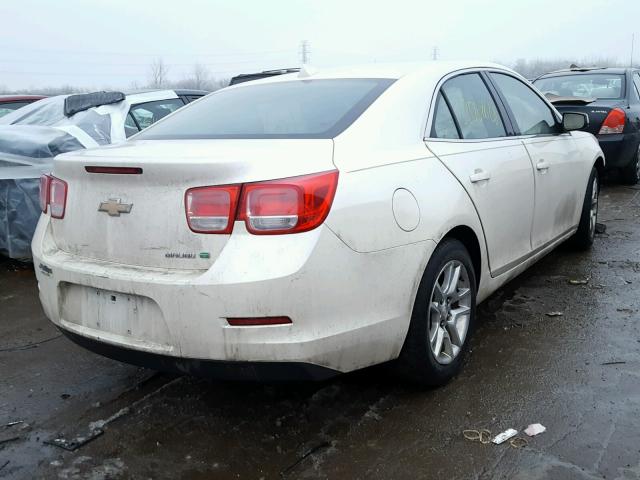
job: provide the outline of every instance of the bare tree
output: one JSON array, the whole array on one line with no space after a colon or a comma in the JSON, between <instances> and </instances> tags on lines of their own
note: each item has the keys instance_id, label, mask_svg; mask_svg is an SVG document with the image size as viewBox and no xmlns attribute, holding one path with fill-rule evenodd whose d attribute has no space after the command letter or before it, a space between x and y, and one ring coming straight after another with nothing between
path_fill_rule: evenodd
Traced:
<instances>
[{"instance_id":1,"label":"bare tree","mask_svg":"<svg viewBox=\"0 0 640 480\"><path fill-rule=\"evenodd\" d=\"M153 88L162 88L166 85L167 81L168 72L168 68L165 64L162 58L156 58L150 66L149 77L150 86Z\"/></svg>"},{"instance_id":2,"label":"bare tree","mask_svg":"<svg viewBox=\"0 0 640 480\"><path fill-rule=\"evenodd\" d=\"M208 69L203 65L198 63L193 66L193 73L192 71L193 79L193 88L198 89L210 89L210 74Z\"/></svg>"}]
</instances>

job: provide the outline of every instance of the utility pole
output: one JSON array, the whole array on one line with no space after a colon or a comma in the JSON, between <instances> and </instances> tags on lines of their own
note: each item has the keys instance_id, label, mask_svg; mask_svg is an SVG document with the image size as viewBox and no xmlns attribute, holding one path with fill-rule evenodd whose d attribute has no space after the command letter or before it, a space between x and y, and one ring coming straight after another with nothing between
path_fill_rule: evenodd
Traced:
<instances>
[{"instance_id":1,"label":"utility pole","mask_svg":"<svg viewBox=\"0 0 640 480\"><path fill-rule=\"evenodd\" d=\"M633 67L634 49L634 45L635 35L633 32L632 36L631 45L631 52L630 63L630 67Z\"/></svg>"},{"instance_id":2,"label":"utility pole","mask_svg":"<svg viewBox=\"0 0 640 480\"><path fill-rule=\"evenodd\" d=\"M437 45L433 47L432 52L432 60L438 60L439 53L439 49Z\"/></svg>"},{"instance_id":3,"label":"utility pole","mask_svg":"<svg viewBox=\"0 0 640 480\"><path fill-rule=\"evenodd\" d=\"M308 41L307 40L303 40L300 44L300 51L299 51L302 65L303 64L309 64L310 60L310 45Z\"/></svg>"}]
</instances>

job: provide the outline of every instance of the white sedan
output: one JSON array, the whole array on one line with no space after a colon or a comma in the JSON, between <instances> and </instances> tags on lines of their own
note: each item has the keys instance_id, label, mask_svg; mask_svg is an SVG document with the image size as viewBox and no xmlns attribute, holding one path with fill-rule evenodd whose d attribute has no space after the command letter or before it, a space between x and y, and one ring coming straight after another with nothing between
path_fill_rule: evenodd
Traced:
<instances>
[{"instance_id":1,"label":"white sedan","mask_svg":"<svg viewBox=\"0 0 640 480\"><path fill-rule=\"evenodd\" d=\"M153 368L237 378L324 377L392 360L407 378L426 385L443 384L459 371L476 319L476 304L566 240L582 248L592 245L598 208L599 174L605 159L593 135L578 131L586 121L583 114L559 114L535 88L515 72L494 64L432 62L423 64L295 73L225 88L172 114L122 145L65 154L56 159L53 174L42 178L42 214L32 246L42 303L47 316L71 339L101 354Z\"/></svg>"}]
</instances>

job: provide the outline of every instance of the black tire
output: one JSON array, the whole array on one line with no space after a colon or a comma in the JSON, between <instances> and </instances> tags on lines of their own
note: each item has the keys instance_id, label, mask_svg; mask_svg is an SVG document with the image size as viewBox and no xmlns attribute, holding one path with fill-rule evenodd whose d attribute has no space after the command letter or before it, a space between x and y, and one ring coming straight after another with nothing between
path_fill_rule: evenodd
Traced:
<instances>
[{"instance_id":1,"label":"black tire","mask_svg":"<svg viewBox=\"0 0 640 480\"><path fill-rule=\"evenodd\" d=\"M629 164L621 169L621 181L625 184L629 185L633 185L637 184L640 180L640 145L637 151L634 155Z\"/></svg>"},{"instance_id":2,"label":"black tire","mask_svg":"<svg viewBox=\"0 0 640 480\"><path fill-rule=\"evenodd\" d=\"M572 245L578 249L587 249L591 247L593 243L595 235L595 224L597 221L598 205L599 191L600 185L598 172L594 166L590 175L585 194L582 209L579 226L577 231L571 239ZM593 194L594 188L596 189L595 206L595 218L592 223L591 217L592 213Z\"/></svg>"},{"instance_id":3,"label":"black tire","mask_svg":"<svg viewBox=\"0 0 640 480\"><path fill-rule=\"evenodd\" d=\"M476 310L476 295L477 291L476 276L470 256L464 245L456 239L445 239L435 250L426 268L420 283L416 297L409 329L401 352L395 366L398 374L413 383L423 386L437 386L444 385L458 373L463 363L475 322ZM432 292L437 281L443 269L451 261L460 262L466 269L470 294L470 310L467 331L459 352L449 364L443 364L437 361L430 345L429 338L430 321L428 315Z\"/></svg>"}]
</instances>

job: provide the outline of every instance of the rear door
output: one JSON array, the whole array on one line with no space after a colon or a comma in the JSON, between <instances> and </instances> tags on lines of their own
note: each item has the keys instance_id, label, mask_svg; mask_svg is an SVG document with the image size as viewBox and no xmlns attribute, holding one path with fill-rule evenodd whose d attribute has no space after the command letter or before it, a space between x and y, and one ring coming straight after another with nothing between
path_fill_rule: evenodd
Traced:
<instances>
[{"instance_id":1,"label":"rear door","mask_svg":"<svg viewBox=\"0 0 640 480\"><path fill-rule=\"evenodd\" d=\"M570 133L564 132L556 115L544 100L530 87L516 77L503 72L491 72L489 76L496 87L509 113L517 135L521 138L529 154L534 168L535 190L535 204L531 243L534 249L543 248L566 233L577 224L583 201L588 172L584 171L585 163Z\"/></svg>"},{"instance_id":2,"label":"rear door","mask_svg":"<svg viewBox=\"0 0 640 480\"><path fill-rule=\"evenodd\" d=\"M531 162L521 141L508 136L511 126L504 112L499 107L479 72L461 74L446 80L439 90L426 144L455 176L468 193L478 212L482 223L487 244L490 267L493 276L503 273L514 267L528 256L531 250L530 241L534 199L534 183Z\"/></svg>"}]
</instances>

